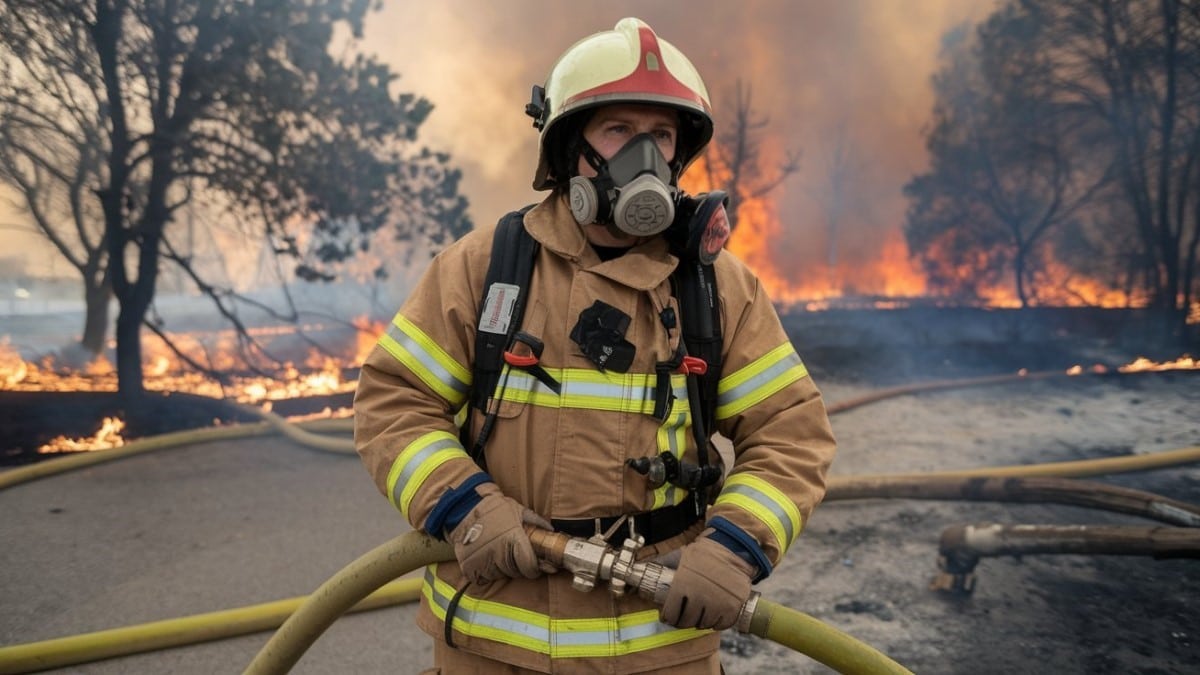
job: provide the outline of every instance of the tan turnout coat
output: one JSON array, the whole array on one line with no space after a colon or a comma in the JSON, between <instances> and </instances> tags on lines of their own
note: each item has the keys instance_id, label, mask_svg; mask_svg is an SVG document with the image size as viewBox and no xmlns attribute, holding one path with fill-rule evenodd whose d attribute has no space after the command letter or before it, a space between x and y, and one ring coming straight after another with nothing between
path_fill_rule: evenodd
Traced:
<instances>
[{"instance_id":1,"label":"tan turnout coat","mask_svg":"<svg viewBox=\"0 0 1200 675\"><path fill-rule=\"evenodd\" d=\"M526 214L525 227L540 244L522 329L545 342L541 363L563 386L558 396L523 371L513 370L505 378L498 418L486 450L487 471L503 492L547 518L592 518L642 512L679 503L686 493L669 485L652 491L645 478L626 467L626 460L670 451L696 462L683 375L671 377L676 399L664 423L653 418L656 362L669 361L680 339L678 327L670 331L659 318L663 308L678 308L668 279L677 262L660 236L644 241L620 258L602 263L571 216L564 199L553 195ZM473 231L438 255L363 365L355 401L356 445L376 484L415 528L421 528L442 495L480 471L459 442L456 416L468 400L478 312L495 228ZM824 494L825 474L836 448L821 396L782 329L776 313L753 273L726 251L716 261L724 340L716 431L733 441L734 457L721 491L706 518L724 518L752 537L771 566L777 564ZM634 673L708 657L718 646L718 635L709 631L681 630L659 623L657 608L636 597L614 598L603 585L585 594L571 588L569 574L560 573L533 580L507 580L465 589L454 614L452 639L455 647L526 668L548 672ZM633 317L625 337L637 350L629 373L601 372L569 337L580 315L598 299ZM417 623L441 641L447 605L466 582L454 562L429 567ZM644 557L670 551L691 541L704 525L699 522L687 532L643 551Z\"/></svg>"}]
</instances>

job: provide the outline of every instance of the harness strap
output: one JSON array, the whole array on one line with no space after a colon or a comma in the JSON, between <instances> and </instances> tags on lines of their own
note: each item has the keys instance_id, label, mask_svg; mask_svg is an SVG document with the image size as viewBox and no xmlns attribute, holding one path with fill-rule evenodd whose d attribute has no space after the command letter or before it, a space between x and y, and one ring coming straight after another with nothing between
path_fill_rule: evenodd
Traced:
<instances>
[{"instance_id":1,"label":"harness strap","mask_svg":"<svg viewBox=\"0 0 1200 675\"><path fill-rule=\"evenodd\" d=\"M489 399L494 395L504 364L503 353L511 343L514 334L521 325L534 263L541 245L524 229L524 216L534 205L529 205L502 218L496 228L477 319L473 365L473 377L469 406L485 413L485 421L474 444L470 445L472 458L483 468L484 464L483 452L496 412L487 410ZM484 330L485 320L484 314L489 308L489 298L496 306L489 309L502 313L506 308L505 303L511 301L511 309L507 316L507 325L502 331ZM469 410L461 431L461 439L465 447L469 443L471 414ZM516 298L502 300L504 293L511 293L514 286L516 290Z\"/></svg>"}]
</instances>

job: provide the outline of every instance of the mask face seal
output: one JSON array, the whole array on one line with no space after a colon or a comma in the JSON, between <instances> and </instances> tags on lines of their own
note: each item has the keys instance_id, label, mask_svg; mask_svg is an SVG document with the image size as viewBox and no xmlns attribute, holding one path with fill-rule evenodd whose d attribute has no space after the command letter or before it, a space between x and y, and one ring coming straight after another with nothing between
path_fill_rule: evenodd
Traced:
<instances>
[{"instance_id":1,"label":"mask face seal","mask_svg":"<svg viewBox=\"0 0 1200 675\"><path fill-rule=\"evenodd\" d=\"M594 177L576 176L570 180L570 207L575 218L580 224L611 223L624 233L636 236L652 236L665 230L674 220L674 200L675 188L669 185L672 175L670 166L650 134L640 134L629 140L608 162L585 154L599 174Z\"/></svg>"}]
</instances>

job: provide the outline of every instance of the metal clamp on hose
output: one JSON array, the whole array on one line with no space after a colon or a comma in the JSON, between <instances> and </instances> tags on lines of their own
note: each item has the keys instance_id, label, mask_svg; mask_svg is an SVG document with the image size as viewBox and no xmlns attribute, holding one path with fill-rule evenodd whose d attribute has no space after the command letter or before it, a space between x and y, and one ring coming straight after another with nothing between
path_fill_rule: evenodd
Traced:
<instances>
[{"instance_id":1,"label":"metal clamp on hose","mask_svg":"<svg viewBox=\"0 0 1200 675\"><path fill-rule=\"evenodd\" d=\"M659 605L663 604L673 581L674 570L656 562L635 562L636 554L645 542L637 534L626 539L619 550L607 545L604 535L598 534L589 540L527 526L531 542L538 556L573 575L572 587L582 592L591 592L599 581L609 581L609 591L619 598L631 588L641 597ZM748 633L760 594L753 591L742 607L736 625L738 632Z\"/></svg>"}]
</instances>

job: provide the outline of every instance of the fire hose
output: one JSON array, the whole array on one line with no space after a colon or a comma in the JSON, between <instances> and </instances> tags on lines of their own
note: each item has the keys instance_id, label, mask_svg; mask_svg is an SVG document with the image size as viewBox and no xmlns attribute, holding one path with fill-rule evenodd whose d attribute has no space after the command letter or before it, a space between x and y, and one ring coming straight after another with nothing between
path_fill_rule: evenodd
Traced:
<instances>
[{"instance_id":1,"label":"fire hose","mask_svg":"<svg viewBox=\"0 0 1200 675\"><path fill-rule=\"evenodd\" d=\"M1143 527L1076 525L1016 525L983 524L952 526L943 531L939 547L938 565L940 570L932 585L934 589L963 593L971 593L975 585L974 569L981 557L988 556L1040 554L1129 555L1151 556L1156 559L1179 558L1200 558L1200 530L1193 527Z\"/></svg>"},{"instance_id":2,"label":"fire hose","mask_svg":"<svg viewBox=\"0 0 1200 675\"><path fill-rule=\"evenodd\" d=\"M306 648L343 612L358 611L415 601L419 594L420 579L389 581L419 566L452 557L452 551L444 545L412 532L381 546L336 574L311 596L15 646L0 647L0 674L29 672L259 632L283 625L269 652L287 652L299 659L298 642ZM1023 474L1094 475L1097 462L1109 473L1190 463L1200 459L1200 447L1190 447L1149 456L967 470L939 475L835 477L829 483L826 501L872 498L973 499L997 501L1054 502L1114 510L1180 524L1192 523L1198 507L1140 491L1078 481L1017 480ZM823 648L854 655L853 647L839 643L851 639L807 615L760 598L749 631L821 660ZM256 661L272 664L280 657L261 652ZM315 607L327 607L332 611L314 618ZM967 580L950 582L965 590ZM794 644L809 635L811 644ZM990 474L1002 474L1007 477L985 478ZM969 570L946 574L969 574Z\"/></svg>"},{"instance_id":3,"label":"fire hose","mask_svg":"<svg viewBox=\"0 0 1200 675\"><path fill-rule=\"evenodd\" d=\"M366 554L323 584L276 632L245 671L246 675L264 675L289 672L307 649L337 617L383 583L418 566L454 558L451 546L416 533L407 533ZM807 615L766 600L755 592L744 604L736 629L762 637L799 651L843 674L910 673L907 669L866 644ZM633 561L639 542L628 540L618 552L598 538L588 540L533 528L529 535L538 556L573 574L573 587L589 592L598 581L608 581L614 595L630 591L661 604L672 581L673 570L658 563Z\"/></svg>"}]
</instances>

